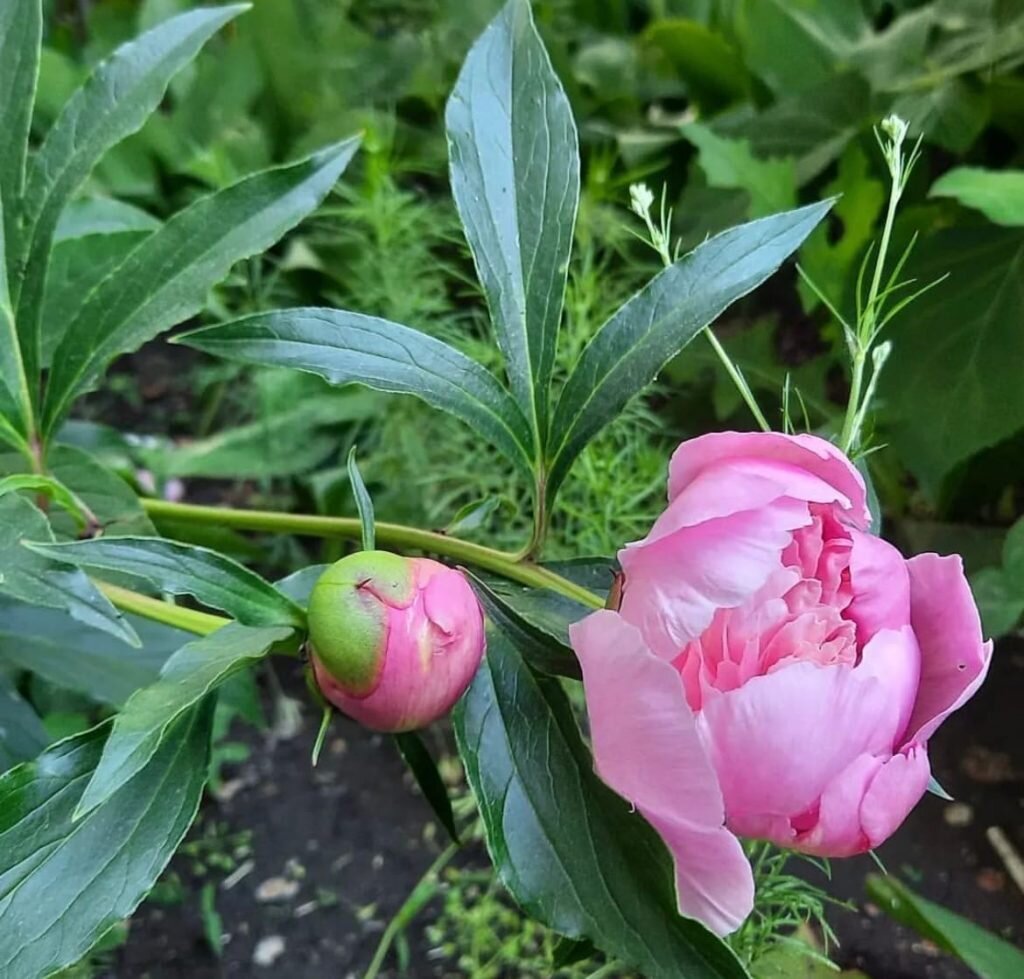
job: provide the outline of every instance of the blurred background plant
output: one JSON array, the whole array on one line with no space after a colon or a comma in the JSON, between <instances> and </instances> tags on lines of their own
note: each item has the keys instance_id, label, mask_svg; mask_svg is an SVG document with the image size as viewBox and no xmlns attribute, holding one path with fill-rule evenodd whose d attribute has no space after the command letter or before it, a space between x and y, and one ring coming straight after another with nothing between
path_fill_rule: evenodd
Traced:
<instances>
[{"instance_id":1,"label":"blurred background plant","mask_svg":"<svg viewBox=\"0 0 1024 979\"><path fill-rule=\"evenodd\" d=\"M798 260L817 292L787 267L716 328L774 427L782 427L785 387L815 429L834 434L850 387L842 332L829 308L855 319L858 270L885 220L888 174L871 129L883 115L898 112L922 147L893 230L892 255L917 238L902 277L919 285L950 275L898 315L887 329L894 346L879 383L867 459L890 535L909 553L929 549L964 553L991 635L1013 631L1024 613L1024 501L1024 331L1024 2L1017 0L536 0L535 15L579 121L585 171L559 365L564 374L603 319L658 267L658 257L636 237L644 226L630 210L630 186L641 180L672 209L672 234L688 248L729 225L831 195L841 195L828 221L806 241ZM484 308L447 188L443 106L468 45L501 5L495 0L255 0L252 12L230 25L173 84L161 112L107 156L91 178L83 204L62 222L45 317L60 321L62 297L78 295L165 217L203 193L361 128L363 149L333 197L269 256L242 264L209 299L214 319L285 305L334 305L392 319L440 336L486 363L496 355L486 336ZM530 490L473 431L411 399L330 387L315 377L215 362L189 350L151 345L124 360L67 426L63 439L88 446L144 490L203 500L341 514L354 512L343 459L355 443L381 519L432 527L516 550L530 534L523 507ZM545 556L606 555L645 532L662 499L666 455L680 438L713 428L753 426L748 410L711 349L696 343L581 457L562 492ZM194 4L185 0L50 0L34 132L42 136L61 103L98 60L136 32ZM445 900L433 940L457 944L472 915L463 902L493 893L469 873ZM87 724L89 704L59 691L38 694L50 736ZM259 551L261 563L284 573L313 557L291 538L276 538ZM227 531L177 527L174 533L252 558L252 543ZM548 938L524 934L533 955ZM500 922L503 904L477 913Z\"/></svg>"}]
</instances>

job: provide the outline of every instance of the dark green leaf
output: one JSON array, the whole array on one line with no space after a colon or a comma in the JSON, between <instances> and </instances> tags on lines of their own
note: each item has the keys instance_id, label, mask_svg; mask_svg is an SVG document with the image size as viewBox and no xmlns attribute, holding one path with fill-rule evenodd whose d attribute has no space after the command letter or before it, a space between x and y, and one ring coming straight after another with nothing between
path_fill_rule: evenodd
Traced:
<instances>
[{"instance_id":1,"label":"dark green leaf","mask_svg":"<svg viewBox=\"0 0 1024 979\"><path fill-rule=\"evenodd\" d=\"M231 623L207 636L185 645L167 660L156 683L133 694L116 717L102 755L76 807L75 818L80 818L106 802L148 765L175 730L175 722L230 676L264 657L274 645L289 638L293 630L282 627L255 629Z\"/></svg>"},{"instance_id":2,"label":"dark green leaf","mask_svg":"<svg viewBox=\"0 0 1024 979\"><path fill-rule=\"evenodd\" d=\"M444 532L455 537L484 527L497 510L501 507L503 497L487 497L487 498L469 503L460 508Z\"/></svg>"},{"instance_id":3,"label":"dark green leaf","mask_svg":"<svg viewBox=\"0 0 1024 979\"><path fill-rule=\"evenodd\" d=\"M22 541L53 541L53 535L45 516L29 500L13 495L0 497L0 594L31 604L66 610L82 624L105 631L137 647L139 643L135 633L118 612L81 571L64 569L23 546Z\"/></svg>"},{"instance_id":4,"label":"dark green leaf","mask_svg":"<svg viewBox=\"0 0 1024 979\"><path fill-rule=\"evenodd\" d=\"M561 937L552 952L552 966L557 969L562 969L589 958L594 954L594 947L592 942L575 940Z\"/></svg>"},{"instance_id":5,"label":"dark green leaf","mask_svg":"<svg viewBox=\"0 0 1024 979\"><path fill-rule=\"evenodd\" d=\"M949 273L949 277L912 303L892 324L893 350L880 379L879 391L886 408L884 441L890 442L929 494L935 496L946 473L976 452L1013 434L1024 425L1024 387L1020 382L1020 364L1024 363L1024 330L1020 330L1020 314L1024 304L1024 234L1019 230L982 227L941 230L923 240L906 266L905 276L924 286Z\"/></svg>"},{"instance_id":6,"label":"dark green leaf","mask_svg":"<svg viewBox=\"0 0 1024 979\"><path fill-rule=\"evenodd\" d=\"M895 101L891 110L907 120L912 136L923 135L925 141L957 154L965 154L985 129L990 111L988 93L963 79L953 78L927 90L907 93Z\"/></svg>"},{"instance_id":7,"label":"dark green leaf","mask_svg":"<svg viewBox=\"0 0 1024 979\"><path fill-rule=\"evenodd\" d=\"M564 694L557 681L535 676L508 637L491 623L486 660L455 714L455 726L461 755L485 825L489 851L500 878L527 913L572 939L586 939L653 979L732 977L743 979L748 975L727 946L696 922L677 915L672 865L664 846L650 827L598 779Z\"/></svg>"},{"instance_id":8,"label":"dark green leaf","mask_svg":"<svg viewBox=\"0 0 1024 979\"><path fill-rule=\"evenodd\" d=\"M122 263L131 251L152 232L135 230L70 238L56 243L51 256L44 297L40 341L42 367L50 367L55 351L64 337L67 329L90 292Z\"/></svg>"},{"instance_id":9,"label":"dark green leaf","mask_svg":"<svg viewBox=\"0 0 1024 979\"><path fill-rule=\"evenodd\" d=\"M99 537L93 539L61 543L29 544L32 550L52 560L82 568L112 571L147 580L160 590L176 595L191 595L204 605L224 611L244 625L304 627L305 617L302 609L257 574L233 560L208 549L153 537Z\"/></svg>"},{"instance_id":10,"label":"dark green leaf","mask_svg":"<svg viewBox=\"0 0 1024 979\"><path fill-rule=\"evenodd\" d=\"M150 232L160 228L161 222L144 210L116 199L99 197L88 197L71 201L61 214L54 238L55 244L87 237L113 235L130 232Z\"/></svg>"},{"instance_id":11,"label":"dark green leaf","mask_svg":"<svg viewBox=\"0 0 1024 979\"><path fill-rule=\"evenodd\" d=\"M0 241L6 236L9 246L8 260L13 259L18 205L23 189L27 149L38 75L42 27L41 0L8 0L0 5L0 134L0 199L4 204L4 213L0 223ZM3 262L3 250L0 246L0 262Z\"/></svg>"},{"instance_id":12,"label":"dark green leaf","mask_svg":"<svg viewBox=\"0 0 1024 979\"><path fill-rule=\"evenodd\" d=\"M129 916L155 883L195 817L207 771L213 704L209 701L183 715L145 768L102 806L77 821L72 816L88 780L99 761L108 727L103 726L52 746L36 760L13 769L0 778L0 974L21 979L38 979L77 962L114 924Z\"/></svg>"},{"instance_id":13,"label":"dark green leaf","mask_svg":"<svg viewBox=\"0 0 1024 979\"><path fill-rule=\"evenodd\" d=\"M1011 632L1018 624L1024 611L1024 581L1011 576L1003 568L989 567L981 570L970 577L971 589L981 615L984 634L991 638L998 638Z\"/></svg>"},{"instance_id":14,"label":"dark green leaf","mask_svg":"<svg viewBox=\"0 0 1024 979\"><path fill-rule=\"evenodd\" d=\"M161 101L171 77L192 60L204 43L221 27L248 7L242 4L218 8L196 9L171 19L117 50L68 101L29 165L26 178L25 197L19 255L25 279L15 285L18 327L29 376L34 376L39 357L39 322L48 258L53 238L62 211L103 155L132 132L138 130Z\"/></svg>"},{"instance_id":15,"label":"dark green leaf","mask_svg":"<svg viewBox=\"0 0 1024 979\"><path fill-rule=\"evenodd\" d=\"M480 365L443 342L418 331L388 321L356 313L328 309L302 308L255 315L189 333L182 342L215 355L252 364L289 367L318 375L335 384L360 383L378 390L414 395L466 422L527 473L531 473L529 430L520 410L497 380Z\"/></svg>"},{"instance_id":16,"label":"dark green leaf","mask_svg":"<svg viewBox=\"0 0 1024 979\"><path fill-rule=\"evenodd\" d=\"M209 289L223 278L235 262L265 250L316 208L335 183L357 149L358 139L348 139L297 163L255 174L224 190L197 201L143 240L118 268L89 295L68 328L56 352L47 388L45 423L49 431L62 419L74 398L91 386L112 358L137 346L202 309Z\"/></svg>"},{"instance_id":17,"label":"dark green leaf","mask_svg":"<svg viewBox=\"0 0 1024 979\"><path fill-rule=\"evenodd\" d=\"M870 875L867 879L868 894L879 906L898 921L910 927L945 950L959 957L982 979L1019 979L1024 973L1024 953L1009 943L945 908L920 897L892 876Z\"/></svg>"},{"instance_id":18,"label":"dark green leaf","mask_svg":"<svg viewBox=\"0 0 1024 979\"><path fill-rule=\"evenodd\" d=\"M543 443L548 427L549 394L579 193L579 160L576 129L569 103L532 22L529 0L510 0L468 53L446 110L452 190L485 293L516 400Z\"/></svg>"},{"instance_id":19,"label":"dark green leaf","mask_svg":"<svg viewBox=\"0 0 1024 979\"><path fill-rule=\"evenodd\" d=\"M818 175L841 155L850 141L861 132L870 119L870 88L863 78L853 73L842 73L807 91L789 92L762 112L752 115L741 113L715 120L711 127L721 135L748 140L753 153L759 158L786 157L795 158L797 183L801 186Z\"/></svg>"},{"instance_id":20,"label":"dark green leaf","mask_svg":"<svg viewBox=\"0 0 1024 979\"><path fill-rule=\"evenodd\" d=\"M32 415L32 396L20 348L19 341L9 289L5 241L3 223L6 204L0 197L0 436L4 441L21 450L23 454L28 450L27 436ZM2 39L0 39L0 56L2 56Z\"/></svg>"},{"instance_id":21,"label":"dark green leaf","mask_svg":"<svg viewBox=\"0 0 1024 979\"><path fill-rule=\"evenodd\" d=\"M166 659L192 637L182 631L137 617L126 617L141 639L141 648L133 649L97 630L85 629L66 612L4 601L0 605L0 663L37 674L55 686L82 694L99 703L119 707L138 689L155 682Z\"/></svg>"},{"instance_id":22,"label":"dark green leaf","mask_svg":"<svg viewBox=\"0 0 1024 979\"><path fill-rule=\"evenodd\" d=\"M832 202L824 202L748 223L715 236L655 277L649 284L612 315L582 353L561 394L555 414L547 493L551 499L584 446L654 379L658 371L696 335L733 302L759 286L799 246L827 212Z\"/></svg>"},{"instance_id":23,"label":"dark green leaf","mask_svg":"<svg viewBox=\"0 0 1024 979\"><path fill-rule=\"evenodd\" d=\"M424 797L430 805L439 821L453 841L458 844L460 840L447 790L436 764L419 734L413 731L395 734L395 741L402 756L413 775Z\"/></svg>"},{"instance_id":24,"label":"dark green leaf","mask_svg":"<svg viewBox=\"0 0 1024 979\"><path fill-rule=\"evenodd\" d=\"M4 678L0 678L0 772L5 771L16 764L36 757L46 746L50 740L41 720L33 708Z\"/></svg>"},{"instance_id":25,"label":"dark green leaf","mask_svg":"<svg viewBox=\"0 0 1024 979\"><path fill-rule=\"evenodd\" d=\"M137 495L124 479L81 449L70 445L56 445L51 448L47 460L51 473L83 500L104 529L106 535L146 535L154 533L154 528L142 508ZM51 520L56 528L60 524L55 514Z\"/></svg>"},{"instance_id":26,"label":"dark green leaf","mask_svg":"<svg viewBox=\"0 0 1024 979\"><path fill-rule=\"evenodd\" d=\"M544 590L527 588L494 576L467 573L490 619L513 641L520 653L533 669L551 675L581 679L582 675L578 661L569 644L567 627L593 610L555 593Z\"/></svg>"},{"instance_id":27,"label":"dark green leaf","mask_svg":"<svg viewBox=\"0 0 1024 979\"><path fill-rule=\"evenodd\" d=\"M375 523L373 503L359 470L356 458L356 446L352 446L347 461L347 471L353 495L361 523L361 539L362 549L368 551L375 550Z\"/></svg>"}]
</instances>

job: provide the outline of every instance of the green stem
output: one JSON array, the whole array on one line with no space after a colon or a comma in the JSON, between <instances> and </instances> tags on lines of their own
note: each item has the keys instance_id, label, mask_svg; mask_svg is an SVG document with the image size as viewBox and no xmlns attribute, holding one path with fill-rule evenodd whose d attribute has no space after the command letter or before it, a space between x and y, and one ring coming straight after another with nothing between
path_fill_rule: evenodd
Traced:
<instances>
[{"instance_id":1,"label":"green stem","mask_svg":"<svg viewBox=\"0 0 1024 979\"><path fill-rule=\"evenodd\" d=\"M396 936L422 908L433 895L436 887L436 879L455 854L458 848L453 843L439 855L420 880L412 892L389 923L382 936L370 965L364 974L363 979L376 979Z\"/></svg>"},{"instance_id":2,"label":"green stem","mask_svg":"<svg viewBox=\"0 0 1024 979\"><path fill-rule=\"evenodd\" d=\"M710 327L706 327L703 332L707 337L725 369L763 432L770 432L771 428L755 399L752 392L732 360Z\"/></svg>"},{"instance_id":3,"label":"green stem","mask_svg":"<svg viewBox=\"0 0 1024 979\"><path fill-rule=\"evenodd\" d=\"M230 622L227 618L179 606L126 589L94 578L94 583L116 608L148 619L203 636L211 634Z\"/></svg>"},{"instance_id":4,"label":"green stem","mask_svg":"<svg viewBox=\"0 0 1024 979\"><path fill-rule=\"evenodd\" d=\"M377 522L375 526L377 540L381 545L413 549L436 554L493 572L527 586L549 589L590 607L599 608L604 604L600 596L539 565L517 561L514 555L447 535L398 524ZM176 503L153 499L143 499L141 503L149 516L198 525L209 525L251 531L360 540L362 523L356 518L335 517Z\"/></svg>"},{"instance_id":5,"label":"green stem","mask_svg":"<svg viewBox=\"0 0 1024 979\"><path fill-rule=\"evenodd\" d=\"M843 452L848 454L855 450L859 441L860 429L865 413L860 403L864 386L864 376L867 358L875 333L878 296L897 209L902 191L902 174L896 171L893 175L887 211L871 283L861 319L858 323L852 360L851 388L843 425L840 436L840 446Z\"/></svg>"}]
</instances>

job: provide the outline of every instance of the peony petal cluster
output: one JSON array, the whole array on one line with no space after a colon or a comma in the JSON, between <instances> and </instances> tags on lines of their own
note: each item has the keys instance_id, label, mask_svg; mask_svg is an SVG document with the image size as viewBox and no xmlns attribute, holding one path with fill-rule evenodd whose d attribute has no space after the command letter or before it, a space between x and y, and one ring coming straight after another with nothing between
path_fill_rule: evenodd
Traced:
<instances>
[{"instance_id":1,"label":"peony petal cluster","mask_svg":"<svg viewBox=\"0 0 1024 979\"><path fill-rule=\"evenodd\" d=\"M620 609L598 611L571 628L572 643L581 663L596 766L601 777L650 821L674 856L679 910L722 935L737 929L753 907L754 880L739 837L759 838L812 855L843 857L876 848L898 828L929 784L928 741L946 717L970 698L985 678L991 654L959 557L923 554L906 561L894 547L871 532L864 481L849 460L831 443L811 435L717 433L684 442L670 461L668 505L643 541L629 545L618 554L624 577Z\"/></svg>"},{"instance_id":2,"label":"peony petal cluster","mask_svg":"<svg viewBox=\"0 0 1024 979\"><path fill-rule=\"evenodd\" d=\"M367 551L349 555L326 570L311 592L308 614L311 659L316 680L323 695L343 712L373 730L396 733L421 728L445 715L469 686L485 650L484 614L464 574L430 559L408 558L384 551Z\"/></svg>"}]
</instances>

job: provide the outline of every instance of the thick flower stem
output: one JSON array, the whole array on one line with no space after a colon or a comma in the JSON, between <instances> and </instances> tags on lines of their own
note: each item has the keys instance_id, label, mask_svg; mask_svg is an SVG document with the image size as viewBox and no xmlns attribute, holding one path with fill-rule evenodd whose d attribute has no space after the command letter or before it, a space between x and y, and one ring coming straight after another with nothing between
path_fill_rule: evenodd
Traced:
<instances>
[{"instance_id":1,"label":"thick flower stem","mask_svg":"<svg viewBox=\"0 0 1024 979\"><path fill-rule=\"evenodd\" d=\"M157 622L202 636L208 635L228 624L231 620L220 616L179 606L120 587L97 579L93 579L95 585L110 601L119 610L135 614Z\"/></svg>"},{"instance_id":2,"label":"thick flower stem","mask_svg":"<svg viewBox=\"0 0 1024 979\"><path fill-rule=\"evenodd\" d=\"M549 589L590 607L599 608L604 604L600 596L538 565L517 561L514 556L498 550L443 534L398 524L377 522L375 528L378 543L390 547L413 549L435 554L495 573L528 586ZM355 518L335 517L176 503L144 498L142 504L149 517L199 525L209 525L251 531L359 540L361 533L361 522Z\"/></svg>"}]
</instances>

